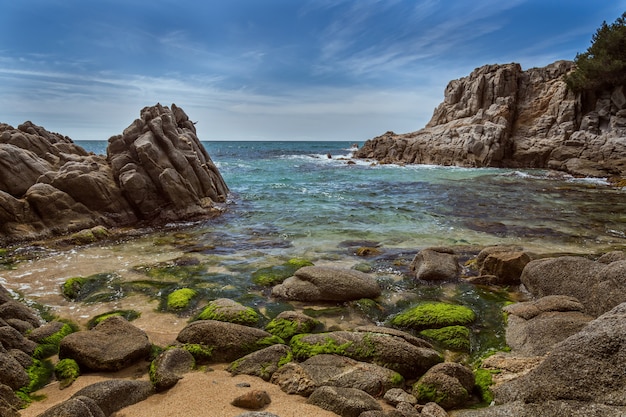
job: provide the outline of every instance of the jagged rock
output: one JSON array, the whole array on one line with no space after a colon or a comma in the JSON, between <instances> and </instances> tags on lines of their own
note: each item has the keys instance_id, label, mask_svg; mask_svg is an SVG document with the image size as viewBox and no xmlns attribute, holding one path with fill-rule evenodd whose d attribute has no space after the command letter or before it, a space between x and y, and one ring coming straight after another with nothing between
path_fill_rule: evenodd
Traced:
<instances>
[{"instance_id":1,"label":"jagged rock","mask_svg":"<svg viewBox=\"0 0 626 417\"><path fill-rule=\"evenodd\" d=\"M70 358L77 362L82 370L103 371L118 371L134 363L147 358L150 352L151 345L145 332L131 324L120 316L113 316L100 323L91 330L72 333L62 339L59 348L59 359Z\"/></svg>"},{"instance_id":2,"label":"jagged rock","mask_svg":"<svg viewBox=\"0 0 626 417\"><path fill-rule=\"evenodd\" d=\"M413 395L423 404L430 402L435 402L444 409L457 408L465 404L470 398L474 385L474 376L471 370L464 366L457 363L448 362L435 365L425 373L413 387Z\"/></svg>"},{"instance_id":3,"label":"jagged rock","mask_svg":"<svg viewBox=\"0 0 626 417\"><path fill-rule=\"evenodd\" d=\"M276 344L255 352L253 352L237 360L229 365L228 370L231 374L236 375L243 374L256 376L268 381L276 371L283 365L291 360L291 350L288 346L281 344Z\"/></svg>"},{"instance_id":4,"label":"jagged rock","mask_svg":"<svg viewBox=\"0 0 626 417\"><path fill-rule=\"evenodd\" d=\"M150 381L134 380L111 379L104 381L98 382L81 389L72 395L71 399L81 399L81 397L86 397L92 399L106 417L117 411L130 405L137 403L146 399L155 392L153 387Z\"/></svg>"},{"instance_id":5,"label":"jagged rock","mask_svg":"<svg viewBox=\"0 0 626 417\"><path fill-rule=\"evenodd\" d=\"M194 357L187 350L180 348L174 348L166 350L155 359L151 365L150 371L150 378L157 392L166 390L174 386L185 374L193 369L195 365Z\"/></svg>"},{"instance_id":6,"label":"jagged rock","mask_svg":"<svg viewBox=\"0 0 626 417\"><path fill-rule=\"evenodd\" d=\"M77 417L108 417L93 399L85 396L77 396L79 397L71 398L63 402L52 407L37 417L64 417L68 416Z\"/></svg>"},{"instance_id":7,"label":"jagged rock","mask_svg":"<svg viewBox=\"0 0 626 417\"><path fill-rule=\"evenodd\" d=\"M217 169L197 137L195 127L183 110L173 104L170 108L158 105L142 109L140 117L120 135L110 138L106 156L89 154L70 139L27 122L15 128L0 123L0 243L56 236L100 226L112 227L151 223L159 224L164 222L211 216L219 212L213 203L225 200L228 189Z\"/></svg>"},{"instance_id":8,"label":"jagged rock","mask_svg":"<svg viewBox=\"0 0 626 417\"><path fill-rule=\"evenodd\" d=\"M519 64L487 65L476 69L467 77L451 81L445 89L444 100L435 110L430 122L420 131L400 135L390 132L369 140L354 154L359 158L372 158L385 163L409 163L446 165L543 168L563 170L578 175L607 176L611 174L624 175L626 171L626 145L623 141L626 131L624 120L623 86L599 94L595 97L584 97L568 90L563 76L574 68L571 61L558 61L543 68L532 68L523 72Z\"/></svg>"},{"instance_id":9,"label":"jagged rock","mask_svg":"<svg viewBox=\"0 0 626 417\"><path fill-rule=\"evenodd\" d=\"M434 365L442 361L441 355L434 349L416 346L399 337L380 333L375 333L340 331L324 333L297 335L292 338L291 345L295 358L305 359L321 353L336 354L360 361L373 363L390 369L397 372L408 379L420 376Z\"/></svg>"},{"instance_id":10,"label":"jagged rock","mask_svg":"<svg viewBox=\"0 0 626 417\"><path fill-rule=\"evenodd\" d=\"M280 339L263 330L237 324L212 320L199 320L189 324L178 333L177 340L182 343L187 343L200 344L212 349L212 360L216 362L231 362L253 352L277 343L281 343Z\"/></svg>"},{"instance_id":11,"label":"jagged rock","mask_svg":"<svg viewBox=\"0 0 626 417\"><path fill-rule=\"evenodd\" d=\"M498 404L520 401L527 403L540 404L552 401L574 401L618 407L626 407L626 393L623 388L626 384L626 363L623 359L626 354L626 303L623 303L589 323L585 328L553 347L541 364L527 374L508 383L502 384L494 389L495 397Z\"/></svg>"},{"instance_id":12,"label":"jagged rock","mask_svg":"<svg viewBox=\"0 0 626 417\"><path fill-rule=\"evenodd\" d=\"M382 410L381 405L372 397L363 391L353 388L345 388L324 386L317 389L312 393L307 402L329 411L331 411L343 417L358 417L364 412L374 410Z\"/></svg>"},{"instance_id":13,"label":"jagged rock","mask_svg":"<svg viewBox=\"0 0 626 417\"><path fill-rule=\"evenodd\" d=\"M349 301L364 298L376 298L381 294L381 290L375 279L367 274L354 270L331 267L307 266L297 270L294 275L272 289L272 296L290 300L307 301Z\"/></svg>"},{"instance_id":14,"label":"jagged rock","mask_svg":"<svg viewBox=\"0 0 626 417\"><path fill-rule=\"evenodd\" d=\"M312 357L299 364L295 363L288 367L286 366L275 372L272 378L272 383L277 384L287 393L308 396L318 387L327 386L357 388L373 396L381 396L389 389L400 386L404 380L400 375L389 369L370 363L360 362L346 357L335 355L321 354Z\"/></svg>"},{"instance_id":15,"label":"jagged rock","mask_svg":"<svg viewBox=\"0 0 626 417\"><path fill-rule=\"evenodd\" d=\"M534 296L541 297L549 295L566 295L574 297L583 304L585 312L595 317L600 315L626 300L626 261L617 261L608 264L590 260L582 257L566 256L562 257L543 259L531 261L525 268L521 277L521 281L524 285Z\"/></svg>"},{"instance_id":16,"label":"jagged rock","mask_svg":"<svg viewBox=\"0 0 626 417\"><path fill-rule=\"evenodd\" d=\"M461 269L456 256L451 253L438 251L435 249L425 249L416 254L409 267L411 271L415 273L415 277L420 280L431 281L449 281L458 279Z\"/></svg>"}]
</instances>

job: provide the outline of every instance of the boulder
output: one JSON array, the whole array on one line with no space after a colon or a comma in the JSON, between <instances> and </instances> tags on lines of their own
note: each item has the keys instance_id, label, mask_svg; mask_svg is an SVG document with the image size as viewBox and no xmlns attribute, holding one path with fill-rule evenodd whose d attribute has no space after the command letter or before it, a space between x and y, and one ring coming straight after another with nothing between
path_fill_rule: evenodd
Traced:
<instances>
[{"instance_id":1,"label":"boulder","mask_svg":"<svg viewBox=\"0 0 626 417\"><path fill-rule=\"evenodd\" d=\"M194 357L187 350L180 348L174 348L166 350L157 357L150 366L150 378L157 392L166 390L174 386L185 374L193 369L195 365Z\"/></svg>"},{"instance_id":2,"label":"boulder","mask_svg":"<svg viewBox=\"0 0 626 417\"><path fill-rule=\"evenodd\" d=\"M272 289L272 296L289 300L308 301L349 301L364 298L376 298L381 294L381 290L375 279L371 275L354 270L331 267L307 266L296 271L294 275Z\"/></svg>"},{"instance_id":3,"label":"boulder","mask_svg":"<svg viewBox=\"0 0 626 417\"><path fill-rule=\"evenodd\" d=\"M0 414L4 417L19 417L20 415L18 410L20 410L24 404L22 400L18 397L10 387L6 385L0 384Z\"/></svg>"},{"instance_id":4,"label":"boulder","mask_svg":"<svg viewBox=\"0 0 626 417\"><path fill-rule=\"evenodd\" d=\"M582 330L554 346L541 364L527 374L508 383L500 385L494 389L497 404L521 401L528 403L539 404L551 401L572 401L623 407L626 406L626 392L623 388L626 384L626 362L624 358L626 354L626 303L623 303L589 323Z\"/></svg>"},{"instance_id":5,"label":"boulder","mask_svg":"<svg viewBox=\"0 0 626 417\"><path fill-rule=\"evenodd\" d=\"M622 143L626 132L624 108L614 104L622 101L611 97L623 97L623 87L602 91L590 96L582 93L575 94L567 86L563 77L575 67L572 61L558 61L543 68L533 68L523 71L519 64L486 65L475 69L469 76L450 81L445 90L443 102L436 108L431 119L423 129L405 134L389 132L369 140L355 153L355 157L379 160L383 163L404 163L468 166L474 167L547 168L565 171L575 175L607 177L626 174L626 146Z\"/></svg>"},{"instance_id":6,"label":"boulder","mask_svg":"<svg viewBox=\"0 0 626 417\"><path fill-rule=\"evenodd\" d=\"M27 373L18 360L8 353L0 352L0 385L8 386L10 389L17 390L28 384L30 380Z\"/></svg>"},{"instance_id":7,"label":"boulder","mask_svg":"<svg viewBox=\"0 0 626 417\"><path fill-rule=\"evenodd\" d=\"M109 416L113 413L123 408L139 402L145 400L155 392L153 386L149 381L135 380L112 379L104 381L98 382L81 389L72 395L71 399L81 399L81 397L86 397L92 399L101 410L105 416Z\"/></svg>"},{"instance_id":8,"label":"boulder","mask_svg":"<svg viewBox=\"0 0 626 417\"><path fill-rule=\"evenodd\" d=\"M29 323L35 328L40 326L42 322L37 313L33 309L18 301L10 300L0 305L0 318L5 320L14 319L18 319Z\"/></svg>"},{"instance_id":9,"label":"boulder","mask_svg":"<svg viewBox=\"0 0 626 417\"><path fill-rule=\"evenodd\" d=\"M183 110L173 104L170 108L158 105L142 109L140 117L120 135L110 137L106 156L89 154L70 139L27 122L15 128L0 123L0 232L0 243L53 237L99 226L114 227L142 224L161 224L166 222L213 216L219 213L213 204L225 200L228 189L217 169L196 135L195 127Z\"/></svg>"},{"instance_id":10,"label":"boulder","mask_svg":"<svg viewBox=\"0 0 626 417\"><path fill-rule=\"evenodd\" d=\"M417 404L417 399L411 394L407 393L404 389L398 388L392 388L387 391L384 396L384 400L388 403L394 406L402 402L406 402L412 404Z\"/></svg>"},{"instance_id":11,"label":"boulder","mask_svg":"<svg viewBox=\"0 0 626 417\"><path fill-rule=\"evenodd\" d=\"M626 412L626 407L614 407L601 404L592 404L584 402L574 401L548 401L537 404L527 404L521 401L517 401L501 405L472 410L459 410L454 413L454 417L500 417L504 416L527 417L534 417L538 416L545 417L623 417Z\"/></svg>"},{"instance_id":12,"label":"boulder","mask_svg":"<svg viewBox=\"0 0 626 417\"><path fill-rule=\"evenodd\" d=\"M79 365L81 370L102 371L118 371L139 361L147 359L151 349L151 345L145 332L131 324L125 319L120 316L114 316L102 322L90 330L73 333L62 339L59 348L59 359L69 358L74 359Z\"/></svg>"},{"instance_id":13,"label":"boulder","mask_svg":"<svg viewBox=\"0 0 626 417\"><path fill-rule=\"evenodd\" d=\"M401 375L389 369L374 364L362 362L338 355L321 354L312 357L299 364L295 363L280 369L272 375L272 383L277 384L287 393L308 396L318 387L325 386L357 388L375 397L382 396L389 389L403 385L404 379Z\"/></svg>"},{"instance_id":14,"label":"boulder","mask_svg":"<svg viewBox=\"0 0 626 417\"><path fill-rule=\"evenodd\" d=\"M446 252L441 252L434 249L425 249L416 254L409 267L415 275L416 279L427 281L450 281L458 279L461 269L456 255Z\"/></svg>"},{"instance_id":15,"label":"boulder","mask_svg":"<svg viewBox=\"0 0 626 417\"><path fill-rule=\"evenodd\" d=\"M281 344L276 344L249 354L235 361L229 365L228 370L231 374L236 375L243 374L256 376L268 381L278 369L285 364L291 361L292 355L291 350L288 346Z\"/></svg>"},{"instance_id":16,"label":"boulder","mask_svg":"<svg viewBox=\"0 0 626 417\"><path fill-rule=\"evenodd\" d=\"M413 387L413 394L420 403L424 404L430 402L435 402L444 409L458 408L464 405L469 400L474 387L474 375L470 369L458 363L447 362L435 365L424 374Z\"/></svg>"},{"instance_id":17,"label":"boulder","mask_svg":"<svg viewBox=\"0 0 626 417\"><path fill-rule=\"evenodd\" d=\"M84 396L78 396L69 399L50 408L37 417L64 417L68 416L77 417L107 417L110 415L104 413L98 405L98 403L91 398Z\"/></svg>"},{"instance_id":18,"label":"boulder","mask_svg":"<svg viewBox=\"0 0 626 417\"><path fill-rule=\"evenodd\" d=\"M326 333L297 335L292 338L291 347L295 358L304 359L320 354L335 354L348 357L357 360L376 364L390 369L397 372L404 377L408 379L420 376L431 367L442 361L441 355L432 348L418 347L399 337L380 333L375 333L340 331Z\"/></svg>"},{"instance_id":19,"label":"boulder","mask_svg":"<svg viewBox=\"0 0 626 417\"><path fill-rule=\"evenodd\" d=\"M231 362L255 351L262 349L271 345L284 342L281 339L263 330L237 324L212 320L199 320L189 324L178 333L177 342L184 343L199 344L212 349L212 360L216 362Z\"/></svg>"},{"instance_id":20,"label":"boulder","mask_svg":"<svg viewBox=\"0 0 626 417\"><path fill-rule=\"evenodd\" d=\"M245 306L233 300L225 298L220 298L209 302L207 306L201 311L197 318L201 320L216 320L250 326L254 326L260 321L261 317L255 310L250 307Z\"/></svg>"},{"instance_id":21,"label":"boulder","mask_svg":"<svg viewBox=\"0 0 626 417\"><path fill-rule=\"evenodd\" d=\"M272 334L281 338L286 341L287 341L296 334L311 333L315 329L323 326L321 322L303 313L295 311L284 311L279 314L266 325L265 330Z\"/></svg>"},{"instance_id":22,"label":"boulder","mask_svg":"<svg viewBox=\"0 0 626 417\"><path fill-rule=\"evenodd\" d=\"M520 277L524 268L531 260L530 255L523 251L502 251L498 250L490 253L483 259L479 266L479 271L480 275L493 275L498 278L494 281L499 285L520 285Z\"/></svg>"},{"instance_id":23,"label":"boulder","mask_svg":"<svg viewBox=\"0 0 626 417\"><path fill-rule=\"evenodd\" d=\"M24 336L17 330L10 326L0 327L0 344L6 349L17 349L22 351L30 355L34 353L37 346L36 343L28 339Z\"/></svg>"},{"instance_id":24,"label":"boulder","mask_svg":"<svg viewBox=\"0 0 626 417\"><path fill-rule=\"evenodd\" d=\"M315 390L308 399L307 403L315 405L326 410L331 411L343 417L358 417L364 412L374 410L382 410L381 405L372 397L363 391L353 388L345 388L324 386Z\"/></svg>"}]
</instances>

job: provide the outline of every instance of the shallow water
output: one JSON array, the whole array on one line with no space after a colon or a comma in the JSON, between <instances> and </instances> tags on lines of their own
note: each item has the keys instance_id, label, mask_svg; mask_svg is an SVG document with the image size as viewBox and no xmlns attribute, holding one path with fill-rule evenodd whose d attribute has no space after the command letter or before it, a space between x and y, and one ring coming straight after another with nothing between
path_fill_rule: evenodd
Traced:
<instances>
[{"instance_id":1,"label":"shallow water","mask_svg":"<svg viewBox=\"0 0 626 417\"><path fill-rule=\"evenodd\" d=\"M417 250L430 246L453 245L466 249L468 259L481 245L516 244L538 253L568 253L591 254L626 248L626 191L611 188L601 179L576 179L547 171L531 170L473 169L450 167L375 165L368 161L351 161L351 143L325 142L206 142L206 148L232 191L223 216L209 221L150 230L138 238L63 251L31 248L18 249L29 256L0 270L0 283L49 308L51 312L84 323L88 318L111 309L130 308L143 312L142 321L149 325L167 293L181 286L197 288L205 300L223 297L237 299L271 317L287 308L315 308L330 328L350 328L356 324L381 323L401 308L424 299L448 299L471 306L483 316L472 334L476 347L494 343L489 332L502 343L500 306L513 294L493 295L473 286L428 286L414 283L408 275L408 265ZM310 306L269 299L267 289L254 286L250 275L260 268L277 265L295 257L308 259L318 265L352 267L361 264L373 271L386 291L375 307L352 304L338 311L335 305ZM60 294L60 285L70 277L91 275L108 272L116 277L100 295L107 302L81 303L66 301ZM153 279L157 276L166 283L148 292L121 283ZM104 154L107 142L79 142L88 150ZM358 247L377 247L379 254L369 257L355 256ZM180 328L186 321L168 312L163 321ZM174 262L183 256L191 267Z\"/></svg>"}]
</instances>

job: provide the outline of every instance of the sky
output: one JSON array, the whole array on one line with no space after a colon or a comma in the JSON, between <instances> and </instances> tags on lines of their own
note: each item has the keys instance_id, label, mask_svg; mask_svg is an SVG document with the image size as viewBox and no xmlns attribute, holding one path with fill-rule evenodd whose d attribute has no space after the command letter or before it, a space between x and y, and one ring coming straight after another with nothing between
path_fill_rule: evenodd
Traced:
<instances>
[{"instance_id":1,"label":"sky","mask_svg":"<svg viewBox=\"0 0 626 417\"><path fill-rule=\"evenodd\" d=\"M603 21L613 23L626 9L626 0L597 1L571 0L354 0L0 0L0 121L16 127L27 120L76 140L103 140L120 133L138 117L141 108L158 103L182 107L196 126L200 140L332 140L361 142L390 130L400 134L421 129L430 119L449 81L467 76L473 69L488 64L520 63L524 69L544 66L561 59L572 60L590 46L592 36Z\"/></svg>"}]
</instances>

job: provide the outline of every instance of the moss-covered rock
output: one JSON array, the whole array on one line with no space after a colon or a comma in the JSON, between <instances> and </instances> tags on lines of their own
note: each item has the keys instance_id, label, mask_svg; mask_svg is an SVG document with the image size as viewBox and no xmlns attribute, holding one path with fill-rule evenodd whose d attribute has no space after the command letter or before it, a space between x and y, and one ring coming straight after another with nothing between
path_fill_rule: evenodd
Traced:
<instances>
[{"instance_id":1,"label":"moss-covered rock","mask_svg":"<svg viewBox=\"0 0 626 417\"><path fill-rule=\"evenodd\" d=\"M262 268L252 273L252 280L255 284L263 286L273 286L279 284L294 274L299 269L305 266L311 266L314 264L306 259L294 258L282 264L264 268Z\"/></svg>"},{"instance_id":2,"label":"moss-covered rock","mask_svg":"<svg viewBox=\"0 0 626 417\"><path fill-rule=\"evenodd\" d=\"M492 376L494 371L486 369L479 368L474 372L475 378L475 388L480 396L481 400L484 404L488 405L492 403L494 399L494 395L491 389L491 387L494 383Z\"/></svg>"},{"instance_id":3,"label":"moss-covered rock","mask_svg":"<svg viewBox=\"0 0 626 417\"><path fill-rule=\"evenodd\" d=\"M77 325L72 323L63 323L59 330L50 335L45 337L38 341L38 345L34 352L33 357L37 359L42 359L58 354L60 341L66 336L78 330Z\"/></svg>"},{"instance_id":4,"label":"moss-covered rock","mask_svg":"<svg viewBox=\"0 0 626 417\"><path fill-rule=\"evenodd\" d=\"M63 283L61 288L63 296L70 301L82 301L86 302L97 301L107 301L120 298L121 294L119 284L119 275L112 273L100 273L85 277L74 277L67 280Z\"/></svg>"},{"instance_id":5,"label":"moss-covered rock","mask_svg":"<svg viewBox=\"0 0 626 417\"><path fill-rule=\"evenodd\" d=\"M107 312L96 316L89 320L87 324L88 329L91 329L100 323L111 317L116 316L120 316L124 318L128 321L132 321L140 317L140 313L134 310L115 310L113 311Z\"/></svg>"},{"instance_id":6,"label":"moss-covered rock","mask_svg":"<svg viewBox=\"0 0 626 417\"><path fill-rule=\"evenodd\" d=\"M424 404L430 402L434 402L446 409L457 408L466 404L469 400L474 388L474 375L470 369L458 363L447 362L435 365L424 374L413 386L413 395L417 398L419 403Z\"/></svg>"},{"instance_id":7,"label":"moss-covered rock","mask_svg":"<svg viewBox=\"0 0 626 417\"><path fill-rule=\"evenodd\" d=\"M436 329L427 329L420 332L419 334L433 341L437 344L446 349L458 351L470 351L470 330L466 326L448 326Z\"/></svg>"},{"instance_id":8,"label":"moss-covered rock","mask_svg":"<svg viewBox=\"0 0 626 417\"><path fill-rule=\"evenodd\" d=\"M302 313L291 311L286 311L281 313L267 324L265 328L266 331L287 341L296 334L311 333L314 329L322 326L321 322Z\"/></svg>"},{"instance_id":9,"label":"moss-covered rock","mask_svg":"<svg viewBox=\"0 0 626 417\"><path fill-rule=\"evenodd\" d=\"M70 358L66 358L61 360L55 365L54 370L55 377L61 382L61 388L65 388L71 385L80 375L80 370L78 365L76 361Z\"/></svg>"},{"instance_id":10,"label":"moss-covered rock","mask_svg":"<svg viewBox=\"0 0 626 417\"><path fill-rule=\"evenodd\" d=\"M476 315L469 307L440 302L426 302L413 307L398 314L391 319L391 324L395 326L409 328L417 330L431 329L459 325L468 325L476 320Z\"/></svg>"},{"instance_id":11,"label":"moss-covered rock","mask_svg":"<svg viewBox=\"0 0 626 417\"><path fill-rule=\"evenodd\" d=\"M194 358L196 364L204 364L210 361L212 356L213 348L201 344L188 343L181 345L181 348L189 352Z\"/></svg>"},{"instance_id":12,"label":"moss-covered rock","mask_svg":"<svg viewBox=\"0 0 626 417\"><path fill-rule=\"evenodd\" d=\"M254 326L260 321L261 317L255 310L250 307L245 306L233 300L222 298L210 302L195 319L201 320L214 320L250 326Z\"/></svg>"},{"instance_id":13,"label":"moss-covered rock","mask_svg":"<svg viewBox=\"0 0 626 417\"><path fill-rule=\"evenodd\" d=\"M46 385L50 380L53 374L54 366L50 360L43 360L33 359L32 365L26 370L29 377L29 384L19 389L18 393L21 398L29 402L30 402L29 394L36 391Z\"/></svg>"},{"instance_id":14,"label":"moss-covered rock","mask_svg":"<svg viewBox=\"0 0 626 417\"><path fill-rule=\"evenodd\" d=\"M194 289L188 288L182 288L174 291L169 294L167 298L167 311L179 311L184 310L189 308L190 304L194 297L196 297L197 293Z\"/></svg>"}]
</instances>

